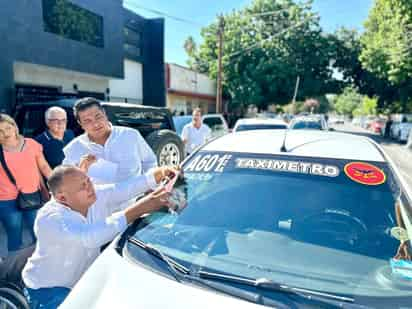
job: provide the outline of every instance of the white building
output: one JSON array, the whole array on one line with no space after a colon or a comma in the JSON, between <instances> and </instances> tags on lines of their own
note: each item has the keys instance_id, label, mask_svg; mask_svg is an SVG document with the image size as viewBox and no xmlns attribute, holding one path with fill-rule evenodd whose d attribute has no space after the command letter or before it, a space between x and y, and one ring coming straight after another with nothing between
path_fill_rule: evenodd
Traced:
<instances>
[{"instance_id":1,"label":"white building","mask_svg":"<svg viewBox=\"0 0 412 309\"><path fill-rule=\"evenodd\" d=\"M181 114L179 113L190 114L194 108L199 107L202 109L203 113L216 113L216 85L215 81L211 80L207 75L196 72L188 68L175 64L166 64L166 74L167 106L172 113Z\"/></svg>"}]
</instances>

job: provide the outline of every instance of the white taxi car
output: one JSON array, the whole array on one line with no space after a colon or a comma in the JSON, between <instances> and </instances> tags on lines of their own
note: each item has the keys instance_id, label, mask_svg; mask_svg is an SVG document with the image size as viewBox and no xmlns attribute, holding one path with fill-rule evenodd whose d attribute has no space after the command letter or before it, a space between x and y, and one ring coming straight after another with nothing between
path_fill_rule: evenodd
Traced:
<instances>
[{"instance_id":1,"label":"white taxi car","mask_svg":"<svg viewBox=\"0 0 412 309\"><path fill-rule=\"evenodd\" d=\"M184 174L177 182L171 199L177 203L173 211L166 209L137 220L107 248L76 285L61 308L146 308L238 308L261 308L265 307L286 308L412 308L412 269L410 240L412 236L412 203L411 194L400 174L381 148L370 139L339 133L299 130L259 130L229 134L207 144L187 158L183 165Z\"/></svg>"}]
</instances>

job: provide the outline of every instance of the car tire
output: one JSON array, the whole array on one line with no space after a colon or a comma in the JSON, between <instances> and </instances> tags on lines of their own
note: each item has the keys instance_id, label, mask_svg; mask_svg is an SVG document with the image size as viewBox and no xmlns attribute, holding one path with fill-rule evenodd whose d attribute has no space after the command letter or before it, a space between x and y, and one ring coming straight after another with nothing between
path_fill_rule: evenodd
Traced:
<instances>
[{"instance_id":1,"label":"car tire","mask_svg":"<svg viewBox=\"0 0 412 309\"><path fill-rule=\"evenodd\" d=\"M170 130L158 130L160 131L155 131L148 135L146 139L147 142L154 152L157 158L158 164L159 166L170 165L179 165L183 161L184 157L184 146L182 141L178 135L174 132Z\"/></svg>"},{"instance_id":2,"label":"car tire","mask_svg":"<svg viewBox=\"0 0 412 309\"><path fill-rule=\"evenodd\" d=\"M30 309L26 299L22 293L18 290L11 287L0 287L0 306L1 308L12 309Z\"/></svg>"}]
</instances>

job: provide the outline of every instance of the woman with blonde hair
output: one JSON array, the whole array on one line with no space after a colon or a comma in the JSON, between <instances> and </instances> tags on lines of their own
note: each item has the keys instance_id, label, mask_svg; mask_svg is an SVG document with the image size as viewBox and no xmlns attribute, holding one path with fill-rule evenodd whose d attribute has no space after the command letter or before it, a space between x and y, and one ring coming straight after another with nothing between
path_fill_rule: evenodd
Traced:
<instances>
[{"instance_id":1,"label":"woman with blonde hair","mask_svg":"<svg viewBox=\"0 0 412 309\"><path fill-rule=\"evenodd\" d=\"M21 249L23 244L22 235L23 219L30 229L34 242L33 224L37 212L36 207L28 207L25 209L21 198L39 193L42 181L42 176L48 178L51 173L51 170L43 154L41 145L31 138L26 138L20 135L17 125L13 118L5 114L0 114L0 184L0 222L2 222L7 234L8 240L8 249L9 253Z\"/></svg>"}]
</instances>

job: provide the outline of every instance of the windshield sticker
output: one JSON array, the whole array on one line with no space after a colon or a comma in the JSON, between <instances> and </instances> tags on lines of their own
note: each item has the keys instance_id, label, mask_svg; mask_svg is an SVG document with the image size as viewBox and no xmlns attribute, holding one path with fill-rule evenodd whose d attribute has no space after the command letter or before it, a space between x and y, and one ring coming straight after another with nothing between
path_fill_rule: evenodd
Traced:
<instances>
[{"instance_id":1,"label":"windshield sticker","mask_svg":"<svg viewBox=\"0 0 412 309\"><path fill-rule=\"evenodd\" d=\"M290 161L278 160L264 159L242 158L238 158L236 161L236 168L249 169L255 169L288 172L305 174L314 175L332 177L337 177L339 174L339 167L332 165L326 165L318 163L314 163L297 161Z\"/></svg>"},{"instance_id":2,"label":"windshield sticker","mask_svg":"<svg viewBox=\"0 0 412 309\"><path fill-rule=\"evenodd\" d=\"M371 164L362 162L352 162L345 165L344 170L346 175L352 180L359 183L366 185L378 185L383 184L386 180L386 176L382 170L375 166Z\"/></svg>"},{"instance_id":3,"label":"windshield sticker","mask_svg":"<svg viewBox=\"0 0 412 309\"><path fill-rule=\"evenodd\" d=\"M183 170L186 172L217 172L222 173L232 156L233 155L206 154L208 155L199 155L191 161L189 165Z\"/></svg>"}]
</instances>

